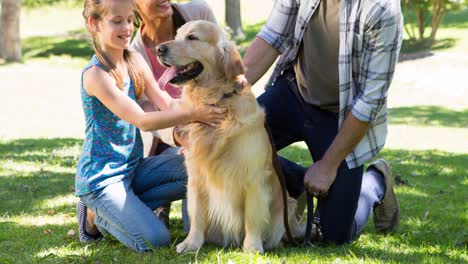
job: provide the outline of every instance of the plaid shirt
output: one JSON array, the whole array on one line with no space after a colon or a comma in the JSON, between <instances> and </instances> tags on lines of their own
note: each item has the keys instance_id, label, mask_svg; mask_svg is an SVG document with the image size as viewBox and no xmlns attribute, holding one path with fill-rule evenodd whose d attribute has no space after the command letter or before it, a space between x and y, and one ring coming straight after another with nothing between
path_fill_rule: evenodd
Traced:
<instances>
[{"instance_id":1,"label":"plaid shirt","mask_svg":"<svg viewBox=\"0 0 468 264\"><path fill-rule=\"evenodd\" d=\"M402 32L403 20L400 8L400 0L341 0L340 6L339 59L339 100L340 104L339 121L340 127L349 111L361 121L370 122L370 128L365 136L350 154L346 158L347 163L350 168L358 167L376 155L383 147L387 133L387 109L386 102L388 89L392 79L402 41ZM293 64L298 52L304 32L311 18L321 0L277 0L269 17L258 36L282 53L269 83L273 83L278 75Z\"/></svg>"}]
</instances>

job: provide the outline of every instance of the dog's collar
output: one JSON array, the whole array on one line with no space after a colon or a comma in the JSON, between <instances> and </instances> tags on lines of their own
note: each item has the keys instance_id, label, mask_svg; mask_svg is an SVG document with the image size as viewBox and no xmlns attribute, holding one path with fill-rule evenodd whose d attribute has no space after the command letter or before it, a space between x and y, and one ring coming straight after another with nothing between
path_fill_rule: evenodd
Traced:
<instances>
[{"instance_id":1,"label":"dog's collar","mask_svg":"<svg viewBox=\"0 0 468 264\"><path fill-rule=\"evenodd\" d=\"M234 90L228 93L224 93L221 98L220 100L231 98L233 96L238 94L238 92L235 88Z\"/></svg>"}]
</instances>

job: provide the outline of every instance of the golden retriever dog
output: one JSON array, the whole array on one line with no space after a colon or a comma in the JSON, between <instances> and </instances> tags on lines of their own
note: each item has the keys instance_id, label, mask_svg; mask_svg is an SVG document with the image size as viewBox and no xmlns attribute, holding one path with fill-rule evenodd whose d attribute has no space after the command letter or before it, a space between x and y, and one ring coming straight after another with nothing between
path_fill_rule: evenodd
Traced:
<instances>
[{"instance_id":1,"label":"golden retriever dog","mask_svg":"<svg viewBox=\"0 0 468 264\"><path fill-rule=\"evenodd\" d=\"M242 241L243 249L248 252L260 252L278 246L285 231L283 220L283 207L281 187L272 163L272 147L264 125L265 115L245 79L243 65L239 54L233 43L227 41L224 34L217 25L206 21L193 21L186 24L178 30L175 40L158 45L158 59L169 68L165 75L172 84L183 86L182 100L190 106L207 105L214 105L228 109L227 117L218 128L199 123L193 123L187 126L190 148L185 151L188 180L188 211L190 219L190 230L186 239L177 246L177 252L196 251L206 242L210 242L225 246L231 245L240 246ZM289 199L290 225L293 236L304 235L304 227L300 225L294 214L295 205L293 199Z\"/></svg>"}]
</instances>

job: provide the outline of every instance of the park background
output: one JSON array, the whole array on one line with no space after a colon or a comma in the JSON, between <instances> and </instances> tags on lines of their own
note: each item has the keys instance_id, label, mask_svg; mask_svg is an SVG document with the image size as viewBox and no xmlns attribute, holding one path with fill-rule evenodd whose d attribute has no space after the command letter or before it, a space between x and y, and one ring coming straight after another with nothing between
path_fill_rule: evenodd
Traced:
<instances>
[{"instance_id":1,"label":"park background","mask_svg":"<svg viewBox=\"0 0 468 264\"><path fill-rule=\"evenodd\" d=\"M79 244L75 207L77 200L73 193L74 173L84 134L84 122L79 93L80 71L93 53L83 24L81 1L47 0L22 0L19 19L20 63L0 52L0 263L264 263L467 263L468 225L467 205L468 189L468 17L467 2L442 0L403 0L406 27L404 43L388 97L389 117L389 135L385 149L379 156L390 160L397 183L396 190L401 206L401 223L397 234L381 235L376 233L370 220L360 238L351 244L342 246L294 248L288 247L266 252L265 255L245 254L239 249L226 249L208 246L195 253L176 255L174 246L184 238L180 216L180 203L176 203L171 214L172 245L147 254L137 254L113 240L97 244ZM243 52L264 23L274 3L272 0L240 1L243 36L232 36ZM282 154L304 165L312 164L304 143L297 143L281 151ZM431 21L440 2L445 9L435 39L431 41ZM225 1L207 0L221 25L225 26ZM262 92L266 77L253 87L257 95ZM419 38L418 21L425 23L424 39ZM18 4L18 0L0 0L5 12L5 4Z\"/></svg>"}]
</instances>

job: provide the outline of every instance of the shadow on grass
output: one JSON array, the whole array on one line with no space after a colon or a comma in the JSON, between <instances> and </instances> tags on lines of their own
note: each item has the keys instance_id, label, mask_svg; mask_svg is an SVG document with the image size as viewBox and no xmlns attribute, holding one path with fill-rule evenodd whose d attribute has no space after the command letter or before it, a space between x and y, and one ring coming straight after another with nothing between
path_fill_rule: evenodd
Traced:
<instances>
[{"instance_id":1,"label":"shadow on grass","mask_svg":"<svg viewBox=\"0 0 468 264\"><path fill-rule=\"evenodd\" d=\"M28 214L43 213L47 213L47 209L39 208L37 206L41 199L45 199L73 194L73 189L75 176L73 171L76 164L77 150L83 141L78 139L60 138L62 139L21 139L3 142L0 142L0 162L2 165L0 171L0 212L12 215L16 215L22 212Z\"/></svg>"},{"instance_id":2,"label":"shadow on grass","mask_svg":"<svg viewBox=\"0 0 468 264\"><path fill-rule=\"evenodd\" d=\"M422 126L440 126L449 127L466 128L468 125L468 110L457 111L437 106L416 106L412 107L408 107L390 108L388 111L389 124L408 124Z\"/></svg>"},{"instance_id":3,"label":"shadow on grass","mask_svg":"<svg viewBox=\"0 0 468 264\"><path fill-rule=\"evenodd\" d=\"M22 40L24 58L25 60L33 58L48 58L51 56L66 56L87 59L91 57L94 52L85 33L80 31L73 31L67 33L62 36L35 36L26 38Z\"/></svg>"},{"instance_id":4,"label":"shadow on grass","mask_svg":"<svg viewBox=\"0 0 468 264\"><path fill-rule=\"evenodd\" d=\"M412 40L404 39L401 50L401 54L407 54L416 53L425 54L425 56L415 57L415 59L426 57L433 55L430 51L442 50L451 48L455 46L458 40L453 38L446 38L442 39L436 39L435 43L430 48L426 42L422 42L418 40ZM400 58L399 61L405 60Z\"/></svg>"},{"instance_id":5,"label":"shadow on grass","mask_svg":"<svg viewBox=\"0 0 468 264\"><path fill-rule=\"evenodd\" d=\"M0 252L0 263L48 263L52 262L59 263L69 262L78 263L92 263L94 249L96 245L91 245L91 250L83 249L83 245L79 243L77 237L69 237L67 234L70 229L76 229L76 224L66 224L24 225L9 221L0 223L0 248L2 252ZM70 250L76 250L79 254L73 254L62 256L57 258L57 252L59 248ZM15 251L17 254L10 254ZM58 259L63 261L57 262Z\"/></svg>"},{"instance_id":6,"label":"shadow on grass","mask_svg":"<svg viewBox=\"0 0 468 264\"><path fill-rule=\"evenodd\" d=\"M0 143L0 164L12 163L20 165L31 159L36 161L40 169L26 170L22 168L15 171L15 166L6 169L0 168L0 210L3 221L0 225L0 262L13 263L49 262L54 263L70 262L91 263L99 262L106 263L116 262L127 263L185 263L190 262L211 263L219 261L225 263L231 260L237 263L252 262L259 257L242 253L241 249L223 249L212 246L203 247L198 253L176 254L174 246L185 238L180 219L171 219L171 231L173 242L170 247L157 248L155 252L147 254L137 254L126 248L118 242L106 240L101 243L86 246L77 242L77 237L68 237L67 232L73 228L77 234L76 222L59 224L42 223L22 224L13 219L26 219L33 216L39 217L48 213L33 205L46 202L52 198L72 194L69 188L74 182L73 173L54 171L57 164L72 172L77 163L60 163L58 159L76 157L77 147L83 141L76 139L22 139ZM426 263L430 262L445 263L463 263L466 259L462 246L458 246L458 242L463 240L465 218L464 214L465 200L464 193L468 154L454 154L436 151L385 150L379 156L389 160L393 166L393 173L408 181L408 185L397 186L396 190L402 209L401 225L397 234L385 236L376 234L371 224L367 224L365 231L359 239L351 244L340 246L293 248L289 247L269 251L261 258L279 262L298 263L320 261L331 262L338 258L355 262L362 260L371 262L382 261L391 261L399 263ZM291 146L281 151L281 154L304 165L311 164L309 151L297 146ZM73 206L64 206L60 205L52 208L59 215L74 219L76 215ZM55 221L60 221L50 216Z\"/></svg>"},{"instance_id":7,"label":"shadow on grass","mask_svg":"<svg viewBox=\"0 0 468 264\"><path fill-rule=\"evenodd\" d=\"M0 141L0 160L7 159L11 159L17 161L25 161L45 163L47 165L51 165L74 166L76 163L75 156L70 155L60 156L56 152L61 149L78 148L82 145L82 140L69 138L58 138L54 139L20 139L11 141L3 142Z\"/></svg>"}]
</instances>

